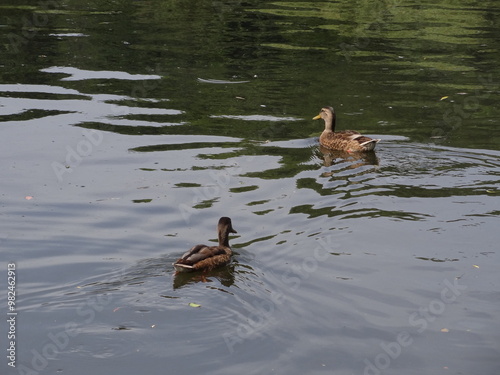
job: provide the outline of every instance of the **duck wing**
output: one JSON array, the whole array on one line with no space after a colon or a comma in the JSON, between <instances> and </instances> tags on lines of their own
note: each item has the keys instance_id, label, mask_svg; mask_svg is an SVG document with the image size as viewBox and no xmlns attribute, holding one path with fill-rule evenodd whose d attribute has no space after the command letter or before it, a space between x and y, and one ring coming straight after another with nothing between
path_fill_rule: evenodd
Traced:
<instances>
[{"instance_id":1,"label":"duck wing","mask_svg":"<svg viewBox=\"0 0 500 375\"><path fill-rule=\"evenodd\" d=\"M356 131L348 130L349 131L335 132L336 133L328 132L323 132L320 138L320 144L327 148L334 150L344 150L349 152L356 151L370 151L374 149L376 144L381 140L379 139L373 139L369 137L363 135Z\"/></svg>"},{"instance_id":2,"label":"duck wing","mask_svg":"<svg viewBox=\"0 0 500 375\"><path fill-rule=\"evenodd\" d=\"M225 249L217 246L208 246L200 244L193 247L188 251L182 255L183 256L174 263L179 264L193 265L202 261L206 259L214 257L218 255L222 255L226 253Z\"/></svg>"},{"instance_id":3,"label":"duck wing","mask_svg":"<svg viewBox=\"0 0 500 375\"><path fill-rule=\"evenodd\" d=\"M376 145L380 140L381 139L373 139L369 137L361 135L354 135L352 139L353 141L357 142L364 152L365 151L373 151Z\"/></svg>"},{"instance_id":4,"label":"duck wing","mask_svg":"<svg viewBox=\"0 0 500 375\"><path fill-rule=\"evenodd\" d=\"M354 140L361 144L367 141L373 140L371 138L364 136L358 133L359 134L354 134L350 136L349 137L350 140Z\"/></svg>"}]
</instances>

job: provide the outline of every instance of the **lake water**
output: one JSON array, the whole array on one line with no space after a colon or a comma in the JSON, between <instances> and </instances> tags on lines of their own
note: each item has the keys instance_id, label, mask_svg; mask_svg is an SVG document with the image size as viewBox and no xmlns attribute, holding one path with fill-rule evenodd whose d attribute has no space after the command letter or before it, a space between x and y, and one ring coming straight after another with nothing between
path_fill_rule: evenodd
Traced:
<instances>
[{"instance_id":1,"label":"lake water","mask_svg":"<svg viewBox=\"0 0 500 375\"><path fill-rule=\"evenodd\" d=\"M0 243L3 322L0 327L3 356L0 360L2 374L339 374L498 374L500 367L499 273L500 111L500 4L494 1L450 0L426 1L220 2L181 1L90 2L43 1L2 1L0 32L2 50L0 91L1 219ZM230 216L238 233L230 239L235 253L231 264L207 274L175 275L171 262L196 243L214 243L219 217ZM375 154L357 155L328 152L317 145L323 122L311 120L325 104L336 107L339 129L355 129L381 140Z\"/></svg>"}]
</instances>

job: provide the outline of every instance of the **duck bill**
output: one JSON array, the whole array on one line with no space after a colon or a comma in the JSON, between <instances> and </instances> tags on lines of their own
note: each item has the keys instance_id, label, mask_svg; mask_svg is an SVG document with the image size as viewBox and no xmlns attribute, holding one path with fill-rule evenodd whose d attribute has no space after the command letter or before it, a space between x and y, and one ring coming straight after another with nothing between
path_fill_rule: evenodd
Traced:
<instances>
[{"instance_id":1,"label":"duck bill","mask_svg":"<svg viewBox=\"0 0 500 375\"><path fill-rule=\"evenodd\" d=\"M319 113L317 116L313 117L313 120L317 120L321 118L321 116Z\"/></svg>"}]
</instances>

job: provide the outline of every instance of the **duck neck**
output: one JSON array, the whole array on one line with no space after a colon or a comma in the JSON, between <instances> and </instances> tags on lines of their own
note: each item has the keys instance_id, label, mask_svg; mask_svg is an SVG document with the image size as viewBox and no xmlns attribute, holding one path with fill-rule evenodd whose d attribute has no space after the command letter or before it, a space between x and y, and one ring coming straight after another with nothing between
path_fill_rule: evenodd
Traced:
<instances>
[{"instance_id":1,"label":"duck neck","mask_svg":"<svg viewBox=\"0 0 500 375\"><path fill-rule=\"evenodd\" d=\"M219 246L222 246L229 247L229 234L227 230L220 230L218 234Z\"/></svg>"},{"instance_id":2,"label":"duck neck","mask_svg":"<svg viewBox=\"0 0 500 375\"><path fill-rule=\"evenodd\" d=\"M329 132L333 132L335 131L336 119L335 113L334 112L331 119L329 119L325 120L325 130Z\"/></svg>"}]
</instances>

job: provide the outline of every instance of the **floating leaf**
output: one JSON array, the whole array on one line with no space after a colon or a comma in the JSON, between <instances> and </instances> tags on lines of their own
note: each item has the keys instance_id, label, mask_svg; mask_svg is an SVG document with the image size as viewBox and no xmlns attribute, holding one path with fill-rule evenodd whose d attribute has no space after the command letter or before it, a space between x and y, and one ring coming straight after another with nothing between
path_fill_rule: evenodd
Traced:
<instances>
[{"instance_id":1,"label":"floating leaf","mask_svg":"<svg viewBox=\"0 0 500 375\"><path fill-rule=\"evenodd\" d=\"M474 268L481 268L477 265L473 265Z\"/></svg>"},{"instance_id":2,"label":"floating leaf","mask_svg":"<svg viewBox=\"0 0 500 375\"><path fill-rule=\"evenodd\" d=\"M192 307L201 307L201 305L199 304L193 303L189 303L189 306Z\"/></svg>"},{"instance_id":3,"label":"floating leaf","mask_svg":"<svg viewBox=\"0 0 500 375\"><path fill-rule=\"evenodd\" d=\"M449 96L444 96L440 98L440 101L447 99Z\"/></svg>"},{"instance_id":4,"label":"floating leaf","mask_svg":"<svg viewBox=\"0 0 500 375\"><path fill-rule=\"evenodd\" d=\"M449 329L445 328L444 328L440 330L442 331L441 332L445 333L449 332Z\"/></svg>"},{"instance_id":5,"label":"floating leaf","mask_svg":"<svg viewBox=\"0 0 500 375\"><path fill-rule=\"evenodd\" d=\"M26 196L25 199L28 200L32 200L33 198L33 196Z\"/></svg>"}]
</instances>

